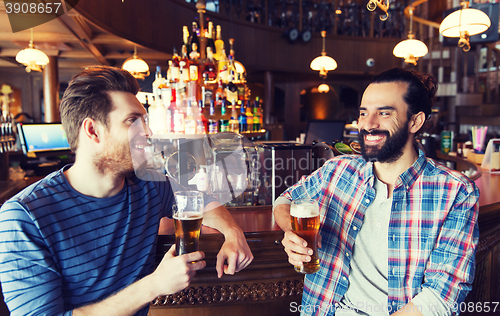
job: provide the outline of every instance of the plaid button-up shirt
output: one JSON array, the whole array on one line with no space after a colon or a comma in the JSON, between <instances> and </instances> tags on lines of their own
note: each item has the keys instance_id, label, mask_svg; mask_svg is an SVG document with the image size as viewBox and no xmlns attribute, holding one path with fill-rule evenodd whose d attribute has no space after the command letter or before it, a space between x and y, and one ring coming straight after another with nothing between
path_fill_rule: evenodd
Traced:
<instances>
[{"instance_id":1,"label":"plaid button-up shirt","mask_svg":"<svg viewBox=\"0 0 500 316\"><path fill-rule=\"evenodd\" d=\"M479 190L471 180L460 173L438 164L419 151L419 157L410 168L400 175L394 187L388 233L388 309L392 314L406 304L425 287L432 289L455 312L470 290L475 271L475 253L479 235L477 222ZM367 163L361 156L341 156L327 161L322 167L300 181L281 195L289 199L311 198L318 201L320 208L322 246L319 250L320 270L305 277L302 305L294 307L308 315L334 315L336 305L348 289L350 264L356 237L363 224L364 213L375 198L373 163Z\"/></svg>"}]
</instances>

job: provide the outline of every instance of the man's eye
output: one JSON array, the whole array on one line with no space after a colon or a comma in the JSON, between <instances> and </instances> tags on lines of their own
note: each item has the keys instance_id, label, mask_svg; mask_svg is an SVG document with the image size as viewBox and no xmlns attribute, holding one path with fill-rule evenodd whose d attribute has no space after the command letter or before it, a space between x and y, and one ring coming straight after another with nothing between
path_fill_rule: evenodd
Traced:
<instances>
[{"instance_id":1,"label":"man's eye","mask_svg":"<svg viewBox=\"0 0 500 316\"><path fill-rule=\"evenodd\" d=\"M384 112L380 112L381 117L382 116L386 116L390 115L390 112L382 111Z\"/></svg>"}]
</instances>

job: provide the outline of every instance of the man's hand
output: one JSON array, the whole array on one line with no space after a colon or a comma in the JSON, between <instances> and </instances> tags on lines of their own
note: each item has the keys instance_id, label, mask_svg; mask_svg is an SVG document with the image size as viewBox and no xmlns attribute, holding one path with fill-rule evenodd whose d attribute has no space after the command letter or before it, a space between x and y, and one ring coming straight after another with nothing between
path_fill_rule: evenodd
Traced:
<instances>
[{"instance_id":1,"label":"man's hand","mask_svg":"<svg viewBox=\"0 0 500 316\"><path fill-rule=\"evenodd\" d=\"M218 278L222 277L224 273L233 275L235 272L239 272L250 264L254 258L244 236L243 232L239 231L230 235L225 235L225 241L220 250L217 256L216 270L218 274Z\"/></svg>"},{"instance_id":2,"label":"man's hand","mask_svg":"<svg viewBox=\"0 0 500 316\"><path fill-rule=\"evenodd\" d=\"M312 249L307 247L307 242L291 230L285 232L284 237L282 243L289 258L289 263L295 266L302 266L304 262L309 262L313 253Z\"/></svg>"},{"instance_id":3,"label":"man's hand","mask_svg":"<svg viewBox=\"0 0 500 316\"><path fill-rule=\"evenodd\" d=\"M199 251L179 256L174 256L175 252L175 245L173 245L165 255L156 269L151 276L154 281L154 291L160 295L173 294L187 287L197 271L202 269L206 266L206 262L201 260L206 256L203 252Z\"/></svg>"}]
</instances>

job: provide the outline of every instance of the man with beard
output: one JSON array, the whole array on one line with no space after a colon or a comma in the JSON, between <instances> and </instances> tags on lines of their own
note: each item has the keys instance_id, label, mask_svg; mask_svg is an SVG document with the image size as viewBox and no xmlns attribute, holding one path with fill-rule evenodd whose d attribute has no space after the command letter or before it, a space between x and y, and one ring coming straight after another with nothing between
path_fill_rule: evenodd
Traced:
<instances>
[{"instance_id":1,"label":"man with beard","mask_svg":"<svg viewBox=\"0 0 500 316\"><path fill-rule=\"evenodd\" d=\"M142 156L151 132L146 123L146 112L135 96L139 89L137 81L127 71L110 67L91 67L74 77L65 92L60 105L61 118L71 147L76 156L75 163L53 173L22 191L4 204L0 211L0 274L4 297L12 315L146 315L151 301L158 296L174 293L187 287L197 270L205 268L204 253L199 251L175 257L175 245L168 251L155 269L156 242L160 219L172 216L173 192L181 189L177 183L145 169L140 176L134 172L135 156ZM226 239L217 257L217 271L220 278L223 273L232 274L246 267L254 259L242 231L236 224L226 209L206 194L203 224L217 229L223 233ZM155 178L162 181L149 181L144 178Z\"/></svg>"},{"instance_id":2,"label":"man with beard","mask_svg":"<svg viewBox=\"0 0 500 316\"><path fill-rule=\"evenodd\" d=\"M458 172L447 168L426 157L416 144L415 136L429 116L437 88L434 78L398 68L377 75L364 92L359 109L359 137L363 156L342 156L331 159L319 169L284 192L275 202L274 215L277 223L285 232L282 242L291 264L298 266L311 260L312 251L306 241L292 231L289 204L294 200L306 198L316 200L320 208L320 247L318 251L320 270L305 277L301 310L304 315L448 315L459 313L457 309L471 289L475 268L475 253L479 235L477 221L479 191L472 181Z\"/></svg>"}]
</instances>

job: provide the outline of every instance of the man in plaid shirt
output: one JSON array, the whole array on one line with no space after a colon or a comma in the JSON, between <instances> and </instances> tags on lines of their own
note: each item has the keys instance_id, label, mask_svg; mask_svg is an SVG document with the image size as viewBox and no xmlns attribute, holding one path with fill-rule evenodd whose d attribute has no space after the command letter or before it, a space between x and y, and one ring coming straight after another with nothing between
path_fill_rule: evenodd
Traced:
<instances>
[{"instance_id":1,"label":"man in plaid shirt","mask_svg":"<svg viewBox=\"0 0 500 316\"><path fill-rule=\"evenodd\" d=\"M320 225L321 244L319 249L320 271L305 276L303 297L300 305L290 304L290 310L305 315L445 315L458 314L466 295L470 292L475 270L475 255L479 234L477 223L479 191L473 182L459 172L447 168L426 157L416 144L415 136L430 115L437 88L436 79L396 67L376 76L363 94L358 125L362 156L340 156L328 161L319 169L284 192L275 202L274 215L278 224L285 232L283 243L291 264L300 265L310 260L312 252L305 241L291 230L290 203L294 199L309 198L316 200L320 207Z\"/></svg>"}]
</instances>

